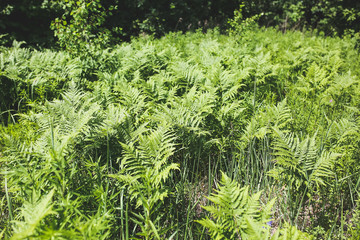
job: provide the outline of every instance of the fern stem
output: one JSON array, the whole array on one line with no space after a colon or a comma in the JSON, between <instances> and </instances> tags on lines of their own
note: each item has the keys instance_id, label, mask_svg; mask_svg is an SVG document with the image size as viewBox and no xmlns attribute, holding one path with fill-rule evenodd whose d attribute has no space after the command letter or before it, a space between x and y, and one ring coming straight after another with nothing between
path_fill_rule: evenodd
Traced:
<instances>
[{"instance_id":1,"label":"fern stem","mask_svg":"<svg viewBox=\"0 0 360 240\"><path fill-rule=\"evenodd\" d=\"M5 187L4 185L5 189L6 197L8 205L9 213L10 221L13 221L12 204L10 195L8 191L7 182L7 176L5 176Z\"/></svg>"},{"instance_id":2,"label":"fern stem","mask_svg":"<svg viewBox=\"0 0 360 240\"><path fill-rule=\"evenodd\" d=\"M299 204L298 205L297 213L295 219L296 224L297 226L297 222L301 209L302 209L303 201L307 193L308 189L308 185L307 185L304 192L303 193ZM298 202L297 200L296 202Z\"/></svg>"},{"instance_id":3,"label":"fern stem","mask_svg":"<svg viewBox=\"0 0 360 240\"><path fill-rule=\"evenodd\" d=\"M130 202L126 201L125 219L125 239L128 240L129 238L129 223L128 225L129 221L128 213L129 209L129 203Z\"/></svg>"},{"instance_id":4,"label":"fern stem","mask_svg":"<svg viewBox=\"0 0 360 240\"><path fill-rule=\"evenodd\" d=\"M124 189L122 189L120 195L119 194L120 206L120 233L122 237L121 239L125 239L124 222L124 201L123 203L124 197Z\"/></svg>"},{"instance_id":5,"label":"fern stem","mask_svg":"<svg viewBox=\"0 0 360 240\"><path fill-rule=\"evenodd\" d=\"M341 239L344 239L344 221L345 223L344 216L344 202L343 195L341 192L340 196L341 200L341 220L340 218L341 224L340 233Z\"/></svg>"},{"instance_id":6,"label":"fern stem","mask_svg":"<svg viewBox=\"0 0 360 240\"><path fill-rule=\"evenodd\" d=\"M112 171L112 164L110 152L110 148L109 135L107 131L106 135L107 143L107 169L110 174L114 173Z\"/></svg>"},{"instance_id":7,"label":"fern stem","mask_svg":"<svg viewBox=\"0 0 360 240\"><path fill-rule=\"evenodd\" d=\"M212 183L211 174L211 157L209 154L208 167L208 195L210 195L212 187L211 189L211 181ZM360 178L359 179L360 181Z\"/></svg>"},{"instance_id":8,"label":"fern stem","mask_svg":"<svg viewBox=\"0 0 360 240\"><path fill-rule=\"evenodd\" d=\"M255 113L256 99L256 86L257 80L256 82L257 78L255 76L254 85L254 90L253 101L253 105L254 111Z\"/></svg>"}]
</instances>

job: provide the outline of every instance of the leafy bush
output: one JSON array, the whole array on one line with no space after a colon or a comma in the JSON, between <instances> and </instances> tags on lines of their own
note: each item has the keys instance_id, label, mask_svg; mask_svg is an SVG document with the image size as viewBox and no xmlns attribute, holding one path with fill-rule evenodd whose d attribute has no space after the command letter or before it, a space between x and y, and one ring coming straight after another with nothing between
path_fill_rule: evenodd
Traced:
<instances>
[{"instance_id":1,"label":"leafy bush","mask_svg":"<svg viewBox=\"0 0 360 240\"><path fill-rule=\"evenodd\" d=\"M101 5L100 0L80 0L76 1L72 0L66 0L63 6L65 12L61 18L57 18L52 22L51 26L54 31L55 36L58 38L60 46L63 47L74 54L90 52L94 49L104 47L109 42L110 32L108 29L102 27L108 11L112 11L113 7L106 9Z\"/></svg>"}]
</instances>

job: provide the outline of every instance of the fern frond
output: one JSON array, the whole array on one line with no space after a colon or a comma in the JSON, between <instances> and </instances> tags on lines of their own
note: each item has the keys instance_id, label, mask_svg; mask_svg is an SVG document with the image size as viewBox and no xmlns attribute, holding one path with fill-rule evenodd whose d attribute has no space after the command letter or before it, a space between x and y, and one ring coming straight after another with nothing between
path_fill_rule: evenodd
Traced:
<instances>
[{"instance_id":1,"label":"fern frond","mask_svg":"<svg viewBox=\"0 0 360 240\"><path fill-rule=\"evenodd\" d=\"M303 232L297 229L296 226L291 226L290 224L286 223L285 222L285 226L282 228L277 230L274 234L270 239L271 240L310 240L315 239L315 237L309 234Z\"/></svg>"},{"instance_id":2,"label":"fern frond","mask_svg":"<svg viewBox=\"0 0 360 240\"><path fill-rule=\"evenodd\" d=\"M121 159L121 171L116 174L107 175L116 179L129 188L130 200L136 199L136 207L143 206L143 215L137 215L136 222L140 225L142 230L138 235L147 236L158 236L158 229L153 225L161 219L159 218L154 219L154 209L167 197L169 193L168 189L164 187L165 183L173 170L179 170L178 164L168 162L175 150L174 144L175 136L166 127L160 127L156 130L138 134L136 141L128 144L122 143L123 151L123 159Z\"/></svg>"},{"instance_id":3,"label":"fern frond","mask_svg":"<svg viewBox=\"0 0 360 240\"><path fill-rule=\"evenodd\" d=\"M47 216L51 214L55 214L57 212L52 211L52 207L51 203L54 192L52 189L47 195L38 200L34 199L34 202L25 202L21 210L21 214L25 221L16 221L14 228L14 234L11 239L24 239L30 237L36 237L37 232L36 230L40 225L41 221Z\"/></svg>"},{"instance_id":4,"label":"fern frond","mask_svg":"<svg viewBox=\"0 0 360 240\"><path fill-rule=\"evenodd\" d=\"M319 156L319 148L316 142L316 135L308 137L301 141L292 134L285 134L274 128L274 131L276 139L273 146L274 154L277 157L273 160L276 162L276 167L268 172L270 175L279 180L283 177L283 181L295 182L298 189L301 185L310 187L314 184L317 186L325 184L325 179L333 176L334 172L333 170L334 162L333 160L341 155L328 152L324 150Z\"/></svg>"},{"instance_id":5,"label":"fern frond","mask_svg":"<svg viewBox=\"0 0 360 240\"><path fill-rule=\"evenodd\" d=\"M335 159L341 156L341 154L324 151L323 151L321 155L317 160L314 165L312 169L312 171L309 177L309 181L310 183L314 183L317 187L320 187L320 185L326 185L326 181L325 179L329 178L333 178L335 173L334 172L333 167L335 163Z\"/></svg>"},{"instance_id":6,"label":"fern frond","mask_svg":"<svg viewBox=\"0 0 360 240\"><path fill-rule=\"evenodd\" d=\"M272 201L260 212L260 198L261 192L256 193L251 197L248 192L249 191L248 187L240 188L239 184L232 180L222 172L222 174L219 189L208 198L214 205L204 206L202 207L212 215L212 219L207 218L197 221L204 226L209 228L210 235L219 239L229 239L254 237L267 229L262 226L266 226L266 222L269 221L268 217L270 214L274 201ZM270 211L270 212L263 212L265 211Z\"/></svg>"}]
</instances>

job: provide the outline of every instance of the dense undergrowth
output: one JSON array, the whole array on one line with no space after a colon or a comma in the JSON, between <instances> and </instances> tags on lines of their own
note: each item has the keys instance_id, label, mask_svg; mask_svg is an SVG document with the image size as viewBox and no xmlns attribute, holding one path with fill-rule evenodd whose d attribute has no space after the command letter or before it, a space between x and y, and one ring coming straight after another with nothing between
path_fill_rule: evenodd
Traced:
<instances>
[{"instance_id":1,"label":"dense undergrowth","mask_svg":"<svg viewBox=\"0 0 360 240\"><path fill-rule=\"evenodd\" d=\"M360 60L356 41L350 38L326 38L309 33L293 32L282 33L272 29L254 29L223 36L214 30L207 33L169 34L160 39L138 38L110 49L95 51L74 58L65 52L39 51L22 48L20 42L9 48L2 48L0 53L1 105L0 149L1 167L0 236L6 239L273 239L329 239L358 238L360 223L358 203L360 178L359 149Z\"/></svg>"}]
</instances>

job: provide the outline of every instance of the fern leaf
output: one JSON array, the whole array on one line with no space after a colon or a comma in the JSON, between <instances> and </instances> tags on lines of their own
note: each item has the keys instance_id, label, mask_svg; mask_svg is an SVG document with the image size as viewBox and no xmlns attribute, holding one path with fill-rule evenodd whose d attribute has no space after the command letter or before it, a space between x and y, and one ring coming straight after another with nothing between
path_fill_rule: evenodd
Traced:
<instances>
[{"instance_id":1,"label":"fern leaf","mask_svg":"<svg viewBox=\"0 0 360 240\"><path fill-rule=\"evenodd\" d=\"M197 221L198 222L209 229L210 235L216 238L223 239L247 238L256 239L260 233L266 230L262 227L266 225L265 218L270 215L270 212L265 212L260 211L260 200L261 191L249 197L248 187L242 188L236 182L232 180L222 172L222 176L219 188L216 192L207 198L215 205L204 206L202 207L212 215L212 219L207 218ZM274 203L272 200L265 208L265 211L269 211Z\"/></svg>"},{"instance_id":2,"label":"fern leaf","mask_svg":"<svg viewBox=\"0 0 360 240\"><path fill-rule=\"evenodd\" d=\"M42 220L47 216L51 214L55 214L57 212L52 211L51 201L55 190L51 190L47 195L43 197L39 200L32 203L28 202L25 202L23 207L21 211L22 215L24 218L24 222L18 222L20 221L15 222L14 231L15 234L10 238L14 240L19 239L24 239L30 237L35 237L37 233L36 230L39 226Z\"/></svg>"}]
</instances>

